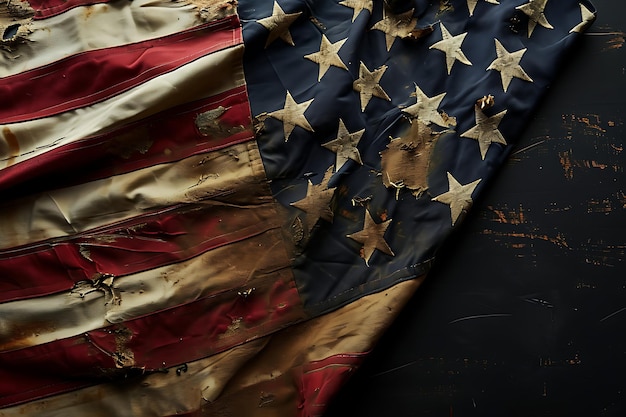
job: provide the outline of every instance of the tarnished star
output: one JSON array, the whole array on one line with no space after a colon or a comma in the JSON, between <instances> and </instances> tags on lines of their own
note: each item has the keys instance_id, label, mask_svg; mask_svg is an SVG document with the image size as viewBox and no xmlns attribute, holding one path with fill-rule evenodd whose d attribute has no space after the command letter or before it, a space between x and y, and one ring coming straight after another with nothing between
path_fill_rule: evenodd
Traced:
<instances>
[{"instance_id":1,"label":"tarnished star","mask_svg":"<svg viewBox=\"0 0 626 417\"><path fill-rule=\"evenodd\" d=\"M296 126L298 126L308 131L313 132L313 130L305 116L304 113L313 101L315 99L311 99L301 103L296 103L289 91L287 91L284 108L268 113L268 116L281 120L283 122L284 128L285 142L287 142L292 132Z\"/></svg>"},{"instance_id":2,"label":"tarnished star","mask_svg":"<svg viewBox=\"0 0 626 417\"><path fill-rule=\"evenodd\" d=\"M413 18L414 8L408 11L400 14L394 14L385 9L383 12L383 19L374 24L372 28L374 30L379 30L385 33L387 51L389 51L397 37L404 38L410 35L417 23L417 18Z\"/></svg>"},{"instance_id":3,"label":"tarnished star","mask_svg":"<svg viewBox=\"0 0 626 417\"><path fill-rule=\"evenodd\" d=\"M395 255L385 240L384 235L392 220L391 218L381 223L376 223L373 219L368 209L366 211L363 230L346 236L363 245L362 252L362 256L365 261L367 266L369 266L369 261L374 251L377 249L386 254L394 257Z\"/></svg>"},{"instance_id":4,"label":"tarnished star","mask_svg":"<svg viewBox=\"0 0 626 417\"><path fill-rule=\"evenodd\" d=\"M476 125L461 135L461 137L471 138L477 140L479 144L482 159L484 160L488 149L491 143L507 144L506 140L498 129L498 127L502 119L506 115L507 109L491 117L487 117L478 106L475 106L475 115Z\"/></svg>"},{"instance_id":5,"label":"tarnished star","mask_svg":"<svg viewBox=\"0 0 626 417\"><path fill-rule=\"evenodd\" d=\"M308 182L306 196L300 200L291 203L291 205L307 213L306 220L309 232L320 218L327 221L332 222L333 218L333 213L330 207L330 203L334 194L336 187L329 188L328 184L332 176L332 167L326 171L320 184L314 185L309 178Z\"/></svg>"},{"instance_id":6,"label":"tarnished star","mask_svg":"<svg viewBox=\"0 0 626 417\"><path fill-rule=\"evenodd\" d=\"M265 49L274 41L279 38L291 46L295 46L289 28L290 26L303 12L292 13L286 14L280 6L277 1L274 0L273 11L271 16L258 20L257 22L266 28L269 32L268 38L265 45Z\"/></svg>"},{"instance_id":7,"label":"tarnished star","mask_svg":"<svg viewBox=\"0 0 626 417\"><path fill-rule=\"evenodd\" d=\"M478 2L478 0L467 0L468 7L470 16L473 16L474 11L476 6ZM484 0L488 3L498 5L500 4L499 1L495 0Z\"/></svg>"},{"instance_id":8,"label":"tarnished star","mask_svg":"<svg viewBox=\"0 0 626 417\"><path fill-rule=\"evenodd\" d=\"M353 88L360 93L361 108L363 112L373 96L381 98L388 101L392 101L379 84L380 81L384 73L388 67L384 65L370 72L363 62L360 62L359 73L359 78L353 82Z\"/></svg>"},{"instance_id":9,"label":"tarnished star","mask_svg":"<svg viewBox=\"0 0 626 417\"><path fill-rule=\"evenodd\" d=\"M545 6L548 0L529 0L528 3L516 7L516 9L521 11L528 16L529 21L528 24L528 37L530 38L537 24L538 24L548 29L554 29L552 25L548 21L544 13Z\"/></svg>"},{"instance_id":10,"label":"tarnished star","mask_svg":"<svg viewBox=\"0 0 626 417\"><path fill-rule=\"evenodd\" d=\"M332 65L346 70L348 69L341 59L338 54L339 49L343 46L347 39L340 40L334 43L330 42L327 37L323 34L322 37L319 52L311 53L303 57L319 64L318 82Z\"/></svg>"},{"instance_id":11,"label":"tarnished star","mask_svg":"<svg viewBox=\"0 0 626 417\"><path fill-rule=\"evenodd\" d=\"M453 177L451 173L447 172L449 191L432 198L432 201L440 202L449 205L451 210L451 217L453 227L463 212L468 210L471 206L473 202L472 198L472 194L479 183L480 183L481 179L476 180L468 184L462 185Z\"/></svg>"},{"instance_id":12,"label":"tarnished star","mask_svg":"<svg viewBox=\"0 0 626 417\"><path fill-rule=\"evenodd\" d=\"M596 15L584 5L580 2L579 4L581 11L581 23L580 23L570 30L570 33L577 32L579 33L584 31L595 19Z\"/></svg>"},{"instance_id":13,"label":"tarnished star","mask_svg":"<svg viewBox=\"0 0 626 417\"><path fill-rule=\"evenodd\" d=\"M526 81L533 82L532 78L524 71L520 64L522 58L527 49L525 48L511 53L506 50L498 39L494 39L496 49L497 57L489 66L486 70L495 70L500 72L504 92L506 92L513 77L521 79Z\"/></svg>"},{"instance_id":14,"label":"tarnished star","mask_svg":"<svg viewBox=\"0 0 626 417\"><path fill-rule=\"evenodd\" d=\"M353 13L352 22L354 22L362 10L368 10L371 16L373 9L373 0L343 0L338 4L354 9Z\"/></svg>"},{"instance_id":15,"label":"tarnished star","mask_svg":"<svg viewBox=\"0 0 626 417\"><path fill-rule=\"evenodd\" d=\"M431 45L429 49L438 49L446 54L446 60L448 75L449 75L454 64L457 60L467 65L472 65L472 64L461 50L461 46L467 34L467 32L454 36L453 37L441 22L440 24L442 35L442 40Z\"/></svg>"},{"instance_id":16,"label":"tarnished star","mask_svg":"<svg viewBox=\"0 0 626 417\"><path fill-rule=\"evenodd\" d=\"M447 127L451 126L451 118L445 118L439 113L438 108L446 93L443 93L433 97L428 97L416 83L415 88L416 88L415 95L417 99L416 103L403 109L402 112L409 114L412 118L416 118L423 123L428 125L432 123L442 127Z\"/></svg>"},{"instance_id":17,"label":"tarnished star","mask_svg":"<svg viewBox=\"0 0 626 417\"><path fill-rule=\"evenodd\" d=\"M339 119L339 126L337 136L337 138L322 145L324 147L336 153L336 158L335 171L338 171L345 163L348 159L352 159L359 164L362 165L361 157L357 145L365 131L364 129L351 133L349 133L342 119Z\"/></svg>"}]
</instances>

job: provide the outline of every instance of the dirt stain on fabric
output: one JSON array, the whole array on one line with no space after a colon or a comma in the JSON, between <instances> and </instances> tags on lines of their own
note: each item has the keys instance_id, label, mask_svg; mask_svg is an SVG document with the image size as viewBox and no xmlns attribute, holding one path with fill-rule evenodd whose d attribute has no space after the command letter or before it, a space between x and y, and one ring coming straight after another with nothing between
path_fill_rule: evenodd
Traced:
<instances>
[{"instance_id":1,"label":"dirt stain on fabric","mask_svg":"<svg viewBox=\"0 0 626 417\"><path fill-rule=\"evenodd\" d=\"M11 166L15 162L15 158L20 155L20 149L19 142L16 136L9 128L5 126L2 131L4 139L3 150L2 151L3 157L2 159L6 161L6 167Z\"/></svg>"}]
</instances>

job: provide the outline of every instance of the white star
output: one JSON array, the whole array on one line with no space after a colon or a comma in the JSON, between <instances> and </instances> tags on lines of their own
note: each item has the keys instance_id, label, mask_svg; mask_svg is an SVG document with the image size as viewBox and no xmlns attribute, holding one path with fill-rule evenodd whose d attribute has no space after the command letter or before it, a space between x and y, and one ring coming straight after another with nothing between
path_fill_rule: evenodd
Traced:
<instances>
[{"instance_id":1,"label":"white star","mask_svg":"<svg viewBox=\"0 0 626 417\"><path fill-rule=\"evenodd\" d=\"M336 153L336 158L335 171L338 171L346 163L349 158L361 165L363 164L357 146L361 138L365 131L364 129L351 133L349 133L342 119L339 119L339 127L336 139L333 140L322 145L324 147Z\"/></svg>"},{"instance_id":2,"label":"white star","mask_svg":"<svg viewBox=\"0 0 626 417\"><path fill-rule=\"evenodd\" d=\"M270 32L265 46L266 48L274 41L279 38L291 46L295 46L289 30L289 26L303 13L301 12L286 14L277 2L274 0L273 11L271 16L258 20L257 22L266 28Z\"/></svg>"},{"instance_id":3,"label":"white star","mask_svg":"<svg viewBox=\"0 0 626 417\"><path fill-rule=\"evenodd\" d=\"M484 160L488 149L491 143L499 143L505 145L507 144L506 140L498 129L498 127L502 119L506 115L507 109L493 116L488 117L482 112L478 106L475 106L475 115L476 125L460 136L474 139L478 141L482 159Z\"/></svg>"},{"instance_id":4,"label":"white star","mask_svg":"<svg viewBox=\"0 0 626 417\"><path fill-rule=\"evenodd\" d=\"M336 187L329 188L328 185L332 175L332 167L326 171L320 184L315 185L308 179L306 196L300 200L289 204L307 213L306 220L309 232L320 218L327 221L332 222L333 218L333 213L330 207L330 203L334 194Z\"/></svg>"},{"instance_id":5,"label":"white star","mask_svg":"<svg viewBox=\"0 0 626 417\"><path fill-rule=\"evenodd\" d=\"M583 31L594 21L596 17L595 13L591 12L586 6L579 2L579 4L581 11L581 23L580 23L570 30L570 33L577 32L579 33Z\"/></svg>"},{"instance_id":6,"label":"white star","mask_svg":"<svg viewBox=\"0 0 626 417\"><path fill-rule=\"evenodd\" d=\"M467 34L467 32L454 36L451 35L442 23L440 24L442 35L442 40L431 45L429 49L438 49L446 54L446 60L448 75L450 74L452 67L457 60L467 65L473 65L464 54L461 49L461 46Z\"/></svg>"},{"instance_id":7,"label":"white star","mask_svg":"<svg viewBox=\"0 0 626 417\"><path fill-rule=\"evenodd\" d=\"M359 78L353 82L353 88L360 93L361 108L363 112L373 96L375 96L391 102L390 98L379 84L380 80L388 67L384 65L370 72L363 62L360 62L359 74Z\"/></svg>"},{"instance_id":8,"label":"white star","mask_svg":"<svg viewBox=\"0 0 626 417\"><path fill-rule=\"evenodd\" d=\"M363 230L346 236L362 244L363 256L367 266L369 266L369 260L373 254L373 252L377 249L386 254L391 256L395 256L393 252L385 240L384 235L392 220L390 219L378 224L374 221L369 210L366 210Z\"/></svg>"},{"instance_id":9,"label":"white star","mask_svg":"<svg viewBox=\"0 0 626 417\"><path fill-rule=\"evenodd\" d=\"M395 41L396 37L404 38L408 37L415 28L417 23L417 19L413 17L414 9L408 11L400 14L394 14L385 9L383 12L383 19L374 24L372 28L374 30L379 30L385 33L387 51L389 51Z\"/></svg>"},{"instance_id":10,"label":"white star","mask_svg":"<svg viewBox=\"0 0 626 417\"><path fill-rule=\"evenodd\" d=\"M546 6L547 0L529 0L528 3L516 7L516 9L521 11L527 15L529 19L528 26L528 37L530 38L537 24L538 24L548 29L554 29L552 25L548 21L544 14L544 10Z\"/></svg>"},{"instance_id":11,"label":"white star","mask_svg":"<svg viewBox=\"0 0 626 417\"><path fill-rule=\"evenodd\" d=\"M450 205L452 223L453 227L463 212L468 210L471 206L473 202L472 198L472 194L479 183L481 179L476 180L468 184L462 185L448 172L447 175L450 190L431 199L435 201Z\"/></svg>"},{"instance_id":12,"label":"white star","mask_svg":"<svg viewBox=\"0 0 626 417\"><path fill-rule=\"evenodd\" d=\"M313 133L313 129L304 115L305 112L314 99L311 99L302 103L296 103L289 91L287 91L284 108L267 114L269 116L283 121L284 127L285 142L287 142L292 132L296 126L300 127Z\"/></svg>"},{"instance_id":13,"label":"white star","mask_svg":"<svg viewBox=\"0 0 626 417\"><path fill-rule=\"evenodd\" d=\"M478 2L478 0L467 0L468 7L470 16L473 16L474 11L476 6ZM499 5L500 3L496 0L484 0L487 2L491 4Z\"/></svg>"},{"instance_id":14,"label":"white star","mask_svg":"<svg viewBox=\"0 0 626 417\"><path fill-rule=\"evenodd\" d=\"M446 93L443 93L433 97L428 97L416 83L415 88L416 88L415 95L417 99L416 103L403 109L402 112L406 113L427 125L433 123L441 127L449 127L451 119L445 120L439 112L438 108Z\"/></svg>"},{"instance_id":15,"label":"white star","mask_svg":"<svg viewBox=\"0 0 626 417\"><path fill-rule=\"evenodd\" d=\"M324 34L322 36L319 52L316 52L303 57L319 64L318 83L331 66L335 66L346 70L347 72L348 69L339 56L338 52L342 45L346 42L347 38L333 43L330 42Z\"/></svg>"},{"instance_id":16,"label":"white star","mask_svg":"<svg viewBox=\"0 0 626 417\"><path fill-rule=\"evenodd\" d=\"M498 39L494 39L496 48L497 57L486 70L495 70L500 72L504 92L506 92L513 77L527 81L534 82L523 69L520 64L522 58L527 49L525 48L511 53L506 50Z\"/></svg>"},{"instance_id":17,"label":"white star","mask_svg":"<svg viewBox=\"0 0 626 417\"><path fill-rule=\"evenodd\" d=\"M368 10L371 16L373 9L373 0L343 0L338 4L354 9L353 13L352 22L354 22L362 10Z\"/></svg>"}]
</instances>

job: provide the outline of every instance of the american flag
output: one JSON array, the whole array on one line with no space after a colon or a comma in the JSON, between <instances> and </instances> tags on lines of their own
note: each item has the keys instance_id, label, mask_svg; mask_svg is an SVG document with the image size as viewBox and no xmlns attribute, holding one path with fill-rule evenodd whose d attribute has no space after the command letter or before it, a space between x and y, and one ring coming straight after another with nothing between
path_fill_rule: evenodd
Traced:
<instances>
[{"instance_id":1,"label":"american flag","mask_svg":"<svg viewBox=\"0 0 626 417\"><path fill-rule=\"evenodd\" d=\"M299 0L119 0L113 1L13 0L2 5L0 151L0 416L103 416L238 415L318 416L426 276L441 243L450 235L511 150L537 104L566 60L579 34L595 19L595 10L587 0L451 0L447 1Z\"/></svg>"}]
</instances>

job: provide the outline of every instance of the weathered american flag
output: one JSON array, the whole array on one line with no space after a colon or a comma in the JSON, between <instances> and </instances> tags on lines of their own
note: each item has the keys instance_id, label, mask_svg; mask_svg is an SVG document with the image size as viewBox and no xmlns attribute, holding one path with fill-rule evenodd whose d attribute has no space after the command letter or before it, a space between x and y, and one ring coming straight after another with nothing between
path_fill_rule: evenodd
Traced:
<instances>
[{"instance_id":1,"label":"weathered american flag","mask_svg":"<svg viewBox=\"0 0 626 417\"><path fill-rule=\"evenodd\" d=\"M318 415L423 280L437 250L502 163L580 32L594 20L595 10L586 0L453 0L447 1L297 0L191 0L77 1L13 0L0 6L0 89L0 416Z\"/></svg>"}]
</instances>

